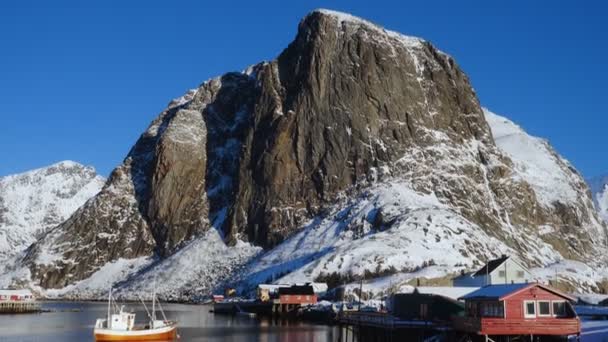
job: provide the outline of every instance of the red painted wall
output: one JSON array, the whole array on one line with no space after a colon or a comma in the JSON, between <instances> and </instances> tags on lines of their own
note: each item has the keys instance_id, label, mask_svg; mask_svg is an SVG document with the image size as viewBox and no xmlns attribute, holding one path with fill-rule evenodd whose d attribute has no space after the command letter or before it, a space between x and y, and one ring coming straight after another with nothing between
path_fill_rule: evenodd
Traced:
<instances>
[{"instance_id":1,"label":"red painted wall","mask_svg":"<svg viewBox=\"0 0 608 342\"><path fill-rule=\"evenodd\" d=\"M524 309L523 304L525 300L537 300L562 301L566 299L539 287L531 287L513 295L505 299L506 317L508 319L524 319ZM537 319L541 320L554 319L553 317L538 317L538 308L536 308Z\"/></svg>"},{"instance_id":2,"label":"red painted wall","mask_svg":"<svg viewBox=\"0 0 608 342\"><path fill-rule=\"evenodd\" d=\"M312 304L317 303L317 296L315 295L280 295L279 299L281 304Z\"/></svg>"}]
</instances>

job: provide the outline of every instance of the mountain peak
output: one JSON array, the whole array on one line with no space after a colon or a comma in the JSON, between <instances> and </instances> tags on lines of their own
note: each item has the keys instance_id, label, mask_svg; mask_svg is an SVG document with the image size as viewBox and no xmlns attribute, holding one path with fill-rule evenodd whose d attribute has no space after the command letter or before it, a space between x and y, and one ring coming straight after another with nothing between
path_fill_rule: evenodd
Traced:
<instances>
[{"instance_id":1,"label":"mountain peak","mask_svg":"<svg viewBox=\"0 0 608 342\"><path fill-rule=\"evenodd\" d=\"M367 29L391 38L399 42L403 45L409 47L419 47L426 41L421 38L410 36L394 31L388 30L381 26L365 19L353 15L348 13L327 9L315 9L304 18L302 22L306 22L312 20L315 18L328 18L334 21L338 26L343 27L347 25L357 28L363 27Z\"/></svg>"},{"instance_id":2,"label":"mountain peak","mask_svg":"<svg viewBox=\"0 0 608 342\"><path fill-rule=\"evenodd\" d=\"M65 220L80 206L99 191L105 182L104 178L96 174L94 168L73 161L68 160L58 162L48 166L0 178L0 261L26 248L38 237Z\"/></svg>"}]
</instances>

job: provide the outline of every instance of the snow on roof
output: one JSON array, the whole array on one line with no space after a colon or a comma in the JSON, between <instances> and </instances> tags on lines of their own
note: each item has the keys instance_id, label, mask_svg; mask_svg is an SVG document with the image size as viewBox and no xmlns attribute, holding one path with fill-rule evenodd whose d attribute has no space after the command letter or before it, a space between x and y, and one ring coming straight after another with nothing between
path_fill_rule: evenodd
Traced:
<instances>
[{"instance_id":1,"label":"snow on roof","mask_svg":"<svg viewBox=\"0 0 608 342\"><path fill-rule=\"evenodd\" d=\"M30 290L22 289L18 290L14 290L0 289L0 296L32 296L32 292Z\"/></svg>"},{"instance_id":2,"label":"snow on roof","mask_svg":"<svg viewBox=\"0 0 608 342\"><path fill-rule=\"evenodd\" d=\"M463 299L484 298L497 299L501 298L507 295L531 285L532 284L526 283L521 283L517 284L509 284L491 285L483 287L464 296L459 298Z\"/></svg>"},{"instance_id":3,"label":"snow on roof","mask_svg":"<svg viewBox=\"0 0 608 342\"><path fill-rule=\"evenodd\" d=\"M464 296L479 289L478 287L441 287L423 286L414 288L411 292L417 291L418 293L425 294L431 294L438 295L452 299L457 300L463 296Z\"/></svg>"}]
</instances>

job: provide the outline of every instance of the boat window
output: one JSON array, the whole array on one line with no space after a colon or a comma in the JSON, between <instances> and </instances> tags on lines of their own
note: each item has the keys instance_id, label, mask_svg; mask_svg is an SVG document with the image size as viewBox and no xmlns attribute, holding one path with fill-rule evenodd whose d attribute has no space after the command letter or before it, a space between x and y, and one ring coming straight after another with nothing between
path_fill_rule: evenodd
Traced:
<instances>
[{"instance_id":1,"label":"boat window","mask_svg":"<svg viewBox=\"0 0 608 342\"><path fill-rule=\"evenodd\" d=\"M524 271L520 270L517 271L517 275L519 278L523 278L524 276Z\"/></svg>"},{"instance_id":2,"label":"boat window","mask_svg":"<svg viewBox=\"0 0 608 342\"><path fill-rule=\"evenodd\" d=\"M550 303L549 301L538 301L538 315L541 316L551 316L551 312Z\"/></svg>"},{"instance_id":3,"label":"boat window","mask_svg":"<svg viewBox=\"0 0 608 342\"><path fill-rule=\"evenodd\" d=\"M504 278L506 273L504 272L506 271L503 270L499 271L499 276L500 278Z\"/></svg>"},{"instance_id":4,"label":"boat window","mask_svg":"<svg viewBox=\"0 0 608 342\"><path fill-rule=\"evenodd\" d=\"M536 316L536 308L535 301L524 301L523 306L524 304L524 317L527 318L535 318Z\"/></svg>"},{"instance_id":5,"label":"boat window","mask_svg":"<svg viewBox=\"0 0 608 342\"><path fill-rule=\"evenodd\" d=\"M553 316L558 317L565 317L567 316L566 311L566 305L565 301L554 301L552 302L553 308Z\"/></svg>"}]
</instances>

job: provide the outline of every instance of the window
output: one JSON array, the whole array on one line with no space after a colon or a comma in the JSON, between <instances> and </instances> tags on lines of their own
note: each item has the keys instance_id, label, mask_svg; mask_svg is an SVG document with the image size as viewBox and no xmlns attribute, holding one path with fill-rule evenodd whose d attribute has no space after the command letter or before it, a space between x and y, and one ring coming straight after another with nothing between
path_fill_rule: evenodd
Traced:
<instances>
[{"instance_id":1,"label":"window","mask_svg":"<svg viewBox=\"0 0 608 342\"><path fill-rule=\"evenodd\" d=\"M482 312L481 312L483 317L504 317L504 311L502 302L484 302L482 305Z\"/></svg>"},{"instance_id":2,"label":"window","mask_svg":"<svg viewBox=\"0 0 608 342\"><path fill-rule=\"evenodd\" d=\"M524 271L520 270L518 270L517 273L517 277L519 278L523 278L525 276Z\"/></svg>"},{"instance_id":3,"label":"window","mask_svg":"<svg viewBox=\"0 0 608 342\"><path fill-rule=\"evenodd\" d=\"M551 316L551 306L549 301L538 301L538 316Z\"/></svg>"},{"instance_id":4,"label":"window","mask_svg":"<svg viewBox=\"0 0 608 342\"><path fill-rule=\"evenodd\" d=\"M478 309L477 302L468 302L466 303L467 307L467 315L471 317L478 317Z\"/></svg>"},{"instance_id":5,"label":"window","mask_svg":"<svg viewBox=\"0 0 608 342\"><path fill-rule=\"evenodd\" d=\"M527 318L535 318L536 316L536 306L534 301L524 301L523 306L524 304L524 317Z\"/></svg>"},{"instance_id":6,"label":"window","mask_svg":"<svg viewBox=\"0 0 608 342\"><path fill-rule=\"evenodd\" d=\"M505 278L505 274L506 274L504 270L500 270L502 271L499 271L499 277L501 278Z\"/></svg>"},{"instance_id":7,"label":"window","mask_svg":"<svg viewBox=\"0 0 608 342\"><path fill-rule=\"evenodd\" d=\"M566 305L565 301L554 301L552 302L553 308L553 316L558 317L566 317Z\"/></svg>"}]
</instances>

